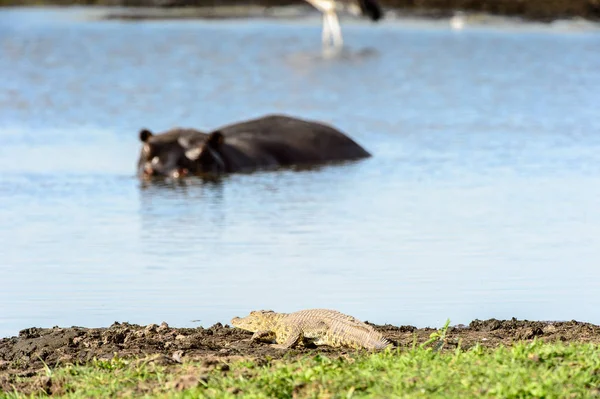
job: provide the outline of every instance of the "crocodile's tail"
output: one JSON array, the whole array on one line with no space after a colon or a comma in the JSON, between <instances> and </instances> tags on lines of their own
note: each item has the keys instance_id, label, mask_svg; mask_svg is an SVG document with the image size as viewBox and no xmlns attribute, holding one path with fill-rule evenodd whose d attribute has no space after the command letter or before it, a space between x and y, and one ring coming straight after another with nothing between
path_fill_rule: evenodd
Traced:
<instances>
[{"instance_id":1,"label":"crocodile's tail","mask_svg":"<svg viewBox=\"0 0 600 399\"><path fill-rule=\"evenodd\" d=\"M379 337L375 336L372 336L367 338L367 343L366 341L364 345L367 349L376 350L380 350L388 348L393 346L392 343L385 338L380 336Z\"/></svg>"},{"instance_id":2,"label":"crocodile's tail","mask_svg":"<svg viewBox=\"0 0 600 399\"><path fill-rule=\"evenodd\" d=\"M340 335L345 338L346 344L350 346L365 348L371 350L379 350L384 349L392 345L383 335L370 326L365 324L361 325L354 325L343 330ZM337 330L334 326L334 331Z\"/></svg>"}]
</instances>

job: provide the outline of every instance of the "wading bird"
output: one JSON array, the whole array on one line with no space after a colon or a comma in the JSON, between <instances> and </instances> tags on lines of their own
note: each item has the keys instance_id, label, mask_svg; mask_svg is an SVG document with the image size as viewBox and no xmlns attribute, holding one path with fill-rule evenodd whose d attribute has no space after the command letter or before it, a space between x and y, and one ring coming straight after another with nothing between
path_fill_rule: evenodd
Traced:
<instances>
[{"instance_id":1,"label":"wading bird","mask_svg":"<svg viewBox=\"0 0 600 399\"><path fill-rule=\"evenodd\" d=\"M343 40L340 25L336 11L346 10L357 16L364 16L369 18L373 21L377 21L381 19L383 15L381 7L376 0L305 0L322 13L323 13L323 24L322 39L324 48L331 48L340 49L343 45Z\"/></svg>"}]
</instances>

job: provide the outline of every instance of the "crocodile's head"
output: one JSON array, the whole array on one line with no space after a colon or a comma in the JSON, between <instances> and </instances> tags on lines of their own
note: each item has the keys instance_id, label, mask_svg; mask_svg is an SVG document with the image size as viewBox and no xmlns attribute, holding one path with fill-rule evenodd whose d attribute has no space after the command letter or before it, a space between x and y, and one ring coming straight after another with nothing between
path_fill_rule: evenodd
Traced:
<instances>
[{"instance_id":1,"label":"crocodile's head","mask_svg":"<svg viewBox=\"0 0 600 399\"><path fill-rule=\"evenodd\" d=\"M277 323L285 314L281 313L277 313L271 310L260 310L256 311L251 311L249 315L243 318L235 317L231 320L231 325L238 328L252 332L263 331L273 331Z\"/></svg>"}]
</instances>

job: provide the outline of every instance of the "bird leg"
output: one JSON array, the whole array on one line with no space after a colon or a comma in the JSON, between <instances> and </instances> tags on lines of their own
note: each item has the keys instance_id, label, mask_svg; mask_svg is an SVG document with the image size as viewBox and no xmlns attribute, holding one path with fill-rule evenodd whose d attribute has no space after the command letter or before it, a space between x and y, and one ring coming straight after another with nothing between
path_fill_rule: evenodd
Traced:
<instances>
[{"instance_id":1,"label":"bird leg","mask_svg":"<svg viewBox=\"0 0 600 399\"><path fill-rule=\"evenodd\" d=\"M322 38L323 46L325 47L329 47L331 39L331 28L329 19L327 13L323 13L323 23Z\"/></svg>"},{"instance_id":2,"label":"bird leg","mask_svg":"<svg viewBox=\"0 0 600 399\"><path fill-rule=\"evenodd\" d=\"M333 11L327 13L329 21L329 25L331 30L333 45L338 49L343 46L343 40L340 26L337 14Z\"/></svg>"}]
</instances>

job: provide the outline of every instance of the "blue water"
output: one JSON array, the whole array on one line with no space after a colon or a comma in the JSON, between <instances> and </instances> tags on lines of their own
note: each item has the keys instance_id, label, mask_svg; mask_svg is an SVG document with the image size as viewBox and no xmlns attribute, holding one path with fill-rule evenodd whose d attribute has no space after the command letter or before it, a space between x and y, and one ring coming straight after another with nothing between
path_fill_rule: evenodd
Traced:
<instances>
[{"instance_id":1,"label":"blue water","mask_svg":"<svg viewBox=\"0 0 600 399\"><path fill-rule=\"evenodd\" d=\"M116 320L144 324L166 321L172 326L207 326L256 309L288 311L314 307L333 308L373 322L437 327L449 317L454 325L478 318L576 319L600 324L600 35L599 31L521 25L477 26L454 32L443 22L417 24L391 19L379 24L351 21L341 23L348 51L340 57L327 58L321 54L320 19L270 20L117 22L93 20L82 10L2 10L0 19L0 337L30 326L105 326ZM275 112L324 121L342 129L374 155L365 161L302 172L282 171L232 176L215 185L193 180L178 186L142 186L134 176L139 145L137 133L144 126L158 132L178 125L208 130L231 122Z\"/></svg>"}]
</instances>

